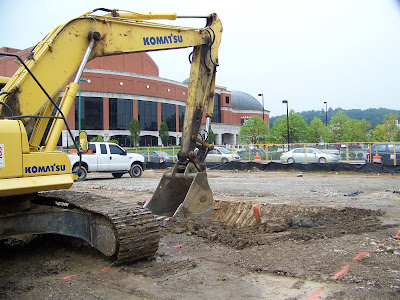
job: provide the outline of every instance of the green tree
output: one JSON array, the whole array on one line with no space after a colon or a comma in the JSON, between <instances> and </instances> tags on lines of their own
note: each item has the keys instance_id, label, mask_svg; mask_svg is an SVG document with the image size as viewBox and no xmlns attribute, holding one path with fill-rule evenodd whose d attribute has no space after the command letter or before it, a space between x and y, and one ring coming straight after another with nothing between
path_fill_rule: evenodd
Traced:
<instances>
[{"instance_id":1,"label":"green tree","mask_svg":"<svg viewBox=\"0 0 400 300\"><path fill-rule=\"evenodd\" d=\"M386 142L395 141L399 141L400 133L400 129L397 125L397 122L399 118L399 115L395 114L391 114L389 115L385 115L385 118L382 124L378 124L372 132L372 140L375 141L379 142L383 142L388 141Z\"/></svg>"},{"instance_id":2,"label":"green tree","mask_svg":"<svg viewBox=\"0 0 400 300\"><path fill-rule=\"evenodd\" d=\"M209 130L208 139L208 143L210 144L214 144L216 139L216 135L215 134L212 130L210 126Z\"/></svg>"},{"instance_id":3,"label":"green tree","mask_svg":"<svg viewBox=\"0 0 400 300\"><path fill-rule=\"evenodd\" d=\"M369 140L368 135L368 129L372 126L364 119L362 120L350 119L344 123L343 137L344 141L351 142L365 142Z\"/></svg>"},{"instance_id":4,"label":"green tree","mask_svg":"<svg viewBox=\"0 0 400 300\"><path fill-rule=\"evenodd\" d=\"M130 122L130 141L132 145L136 147L140 141L141 140L140 133L140 128L139 121L135 119L132 119Z\"/></svg>"},{"instance_id":5,"label":"green tree","mask_svg":"<svg viewBox=\"0 0 400 300\"><path fill-rule=\"evenodd\" d=\"M91 140L90 138L90 142L104 142L104 140L102 136L100 135L95 137L94 136Z\"/></svg>"},{"instance_id":6,"label":"green tree","mask_svg":"<svg viewBox=\"0 0 400 300\"><path fill-rule=\"evenodd\" d=\"M161 138L162 143L164 146L168 145L169 137L169 129L166 122L164 120L160 125L159 134L160 140Z\"/></svg>"},{"instance_id":7,"label":"green tree","mask_svg":"<svg viewBox=\"0 0 400 300\"><path fill-rule=\"evenodd\" d=\"M239 143L250 144L260 144L266 141L266 139L268 132L268 127L266 123L261 118L257 116L253 116L245 123L241 126L238 136L238 139Z\"/></svg>"},{"instance_id":8,"label":"green tree","mask_svg":"<svg viewBox=\"0 0 400 300\"><path fill-rule=\"evenodd\" d=\"M287 130L287 126L286 117L281 117L275 121L270 131L269 139L274 142L281 143L287 142L287 133L286 135Z\"/></svg>"},{"instance_id":9,"label":"green tree","mask_svg":"<svg viewBox=\"0 0 400 300\"><path fill-rule=\"evenodd\" d=\"M110 139L112 140L109 140L106 142L118 144L119 146L118 140L114 139Z\"/></svg>"},{"instance_id":10,"label":"green tree","mask_svg":"<svg viewBox=\"0 0 400 300\"><path fill-rule=\"evenodd\" d=\"M302 142L307 140L308 127L303 117L298 114L292 109L289 114L289 127L290 143L295 143ZM276 142L287 142L287 118L283 117L275 121L274 125L271 129L271 139Z\"/></svg>"},{"instance_id":11,"label":"green tree","mask_svg":"<svg viewBox=\"0 0 400 300\"><path fill-rule=\"evenodd\" d=\"M345 111L341 110L333 116L330 121L329 129L330 133L330 142L345 142L346 140L346 136L345 131L346 133L346 128L345 123L349 121L351 119L343 112Z\"/></svg>"},{"instance_id":12,"label":"green tree","mask_svg":"<svg viewBox=\"0 0 400 300\"><path fill-rule=\"evenodd\" d=\"M314 118L310 123L309 127L308 128L307 142L314 143L318 143L325 140L327 132L326 126L324 124L321 120L320 118L314 117Z\"/></svg>"}]
</instances>

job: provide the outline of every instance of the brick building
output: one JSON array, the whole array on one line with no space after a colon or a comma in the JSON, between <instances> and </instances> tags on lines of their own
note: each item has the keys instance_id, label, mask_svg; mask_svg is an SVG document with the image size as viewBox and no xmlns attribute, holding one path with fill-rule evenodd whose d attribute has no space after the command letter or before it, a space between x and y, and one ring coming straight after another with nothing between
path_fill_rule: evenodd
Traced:
<instances>
[{"instance_id":1,"label":"brick building","mask_svg":"<svg viewBox=\"0 0 400 300\"><path fill-rule=\"evenodd\" d=\"M88 63L82 76L89 82L81 81L81 129L87 132L89 138L100 135L106 140L111 139L117 139L122 146L129 146L129 122L134 118L139 120L141 131L141 146L147 146L162 145L158 133L161 122L165 121L170 131L170 143L179 145L182 131L188 85L186 80L182 83L159 77L159 69L157 65L147 53L134 53L96 58ZM263 116L263 107L255 98L243 92L230 90L225 87L216 86L215 94L214 113L212 120L212 129L216 136L216 144L236 144L241 124L254 115ZM9 57L0 57L0 76L11 77L19 66L15 62L15 58ZM78 98L66 119L74 136L78 136ZM32 49L21 50L3 47L0 51L5 52L15 53L25 59ZM65 147L73 144L66 130L64 130L60 139L60 145ZM265 122L269 125L269 111L265 109L264 114Z\"/></svg>"}]
</instances>

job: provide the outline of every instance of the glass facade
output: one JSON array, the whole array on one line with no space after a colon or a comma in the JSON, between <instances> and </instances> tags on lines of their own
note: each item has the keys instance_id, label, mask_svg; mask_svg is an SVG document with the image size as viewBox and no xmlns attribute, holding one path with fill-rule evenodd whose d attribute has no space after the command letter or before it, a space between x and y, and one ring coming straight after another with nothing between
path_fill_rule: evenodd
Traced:
<instances>
[{"instance_id":1,"label":"glass facade","mask_svg":"<svg viewBox=\"0 0 400 300\"><path fill-rule=\"evenodd\" d=\"M103 130L103 98L99 97L85 97L81 96L81 129L88 130ZM79 103L79 99L77 96L75 99L75 128L78 129L79 127L79 108L78 110Z\"/></svg>"},{"instance_id":2,"label":"glass facade","mask_svg":"<svg viewBox=\"0 0 400 300\"><path fill-rule=\"evenodd\" d=\"M179 132L182 132L183 131L183 127L184 121L185 111L186 107L184 106L179 106Z\"/></svg>"},{"instance_id":3,"label":"glass facade","mask_svg":"<svg viewBox=\"0 0 400 300\"><path fill-rule=\"evenodd\" d=\"M125 99L109 98L109 126L110 130L129 130L129 124L133 117L133 104L132 100Z\"/></svg>"},{"instance_id":4,"label":"glass facade","mask_svg":"<svg viewBox=\"0 0 400 300\"><path fill-rule=\"evenodd\" d=\"M213 116L211 120L212 122L217 123L221 123L221 117L220 100L220 95L216 93L215 92L214 103Z\"/></svg>"},{"instance_id":5,"label":"glass facade","mask_svg":"<svg viewBox=\"0 0 400 300\"><path fill-rule=\"evenodd\" d=\"M114 135L109 137L111 138L109 139L113 140L117 140L119 145L122 147L131 147L133 146L131 142L130 141L130 136L128 135Z\"/></svg>"},{"instance_id":6,"label":"glass facade","mask_svg":"<svg viewBox=\"0 0 400 300\"><path fill-rule=\"evenodd\" d=\"M139 100L138 103L138 119L141 131L142 130L158 131L157 124L157 103L155 102Z\"/></svg>"},{"instance_id":7,"label":"glass facade","mask_svg":"<svg viewBox=\"0 0 400 300\"><path fill-rule=\"evenodd\" d=\"M166 123L168 127L169 131L176 131L176 109L174 104L161 103L161 121Z\"/></svg>"},{"instance_id":8,"label":"glass facade","mask_svg":"<svg viewBox=\"0 0 400 300\"><path fill-rule=\"evenodd\" d=\"M148 135L143 135L145 136L141 136L140 145L141 147L146 146L146 147L151 146L158 146L158 139L157 137Z\"/></svg>"}]
</instances>

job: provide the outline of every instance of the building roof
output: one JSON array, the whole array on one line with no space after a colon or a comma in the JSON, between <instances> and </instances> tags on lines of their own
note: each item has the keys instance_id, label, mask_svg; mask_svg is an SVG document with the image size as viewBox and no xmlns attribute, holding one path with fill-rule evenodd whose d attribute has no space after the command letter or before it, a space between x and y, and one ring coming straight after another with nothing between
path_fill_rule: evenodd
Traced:
<instances>
[{"instance_id":1,"label":"building roof","mask_svg":"<svg viewBox=\"0 0 400 300\"><path fill-rule=\"evenodd\" d=\"M232 104L232 108L246 110L263 110L262 104L256 99L252 96L244 92L233 90L231 92Z\"/></svg>"},{"instance_id":2,"label":"building roof","mask_svg":"<svg viewBox=\"0 0 400 300\"><path fill-rule=\"evenodd\" d=\"M244 92L235 90L232 90L231 93L232 104L232 108L244 110L263 110L262 104L255 98L252 96ZM189 84L189 78L188 78L182 82L185 84Z\"/></svg>"}]
</instances>

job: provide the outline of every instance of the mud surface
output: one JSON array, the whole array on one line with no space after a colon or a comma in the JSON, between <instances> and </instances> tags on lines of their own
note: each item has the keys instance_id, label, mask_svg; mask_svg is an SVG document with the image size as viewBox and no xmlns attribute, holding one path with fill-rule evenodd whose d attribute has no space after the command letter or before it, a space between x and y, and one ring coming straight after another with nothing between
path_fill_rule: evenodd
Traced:
<instances>
[{"instance_id":1,"label":"mud surface","mask_svg":"<svg viewBox=\"0 0 400 300\"><path fill-rule=\"evenodd\" d=\"M245 299L400 299L400 178L396 175L372 175L324 173L234 172L209 172L209 182L215 198L215 208L209 220L165 220L163 234L156 256L152 259L128 265L117 266L94 250L73 239L63 239L48 235L20 240L7 240L0 243L0 298L15 299ZM150 199L163 173L147 170L141 178L124 177L113 180L110 175L90 174L87 181L74 184L75 191L88 191L129 203L142 203ZM254 205L259 212L259 219L255 218Z\"/></svg>"}]
</instances>

